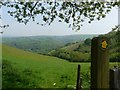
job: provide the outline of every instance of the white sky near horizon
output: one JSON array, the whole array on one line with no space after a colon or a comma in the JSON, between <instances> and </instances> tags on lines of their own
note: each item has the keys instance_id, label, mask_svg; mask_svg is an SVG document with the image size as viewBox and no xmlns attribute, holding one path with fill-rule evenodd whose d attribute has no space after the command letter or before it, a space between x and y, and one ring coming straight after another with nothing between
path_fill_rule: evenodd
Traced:
<instances>
[{"instance_id":1,"label":"white sky near horizon","mask_svg":"<svg viewBox=\"0 0 120 90\"><path fill-rule=\"evenodd\" d=\"M28 25L21 24L23 23L18 23L13 17L9 16L6 12L7 12L7 8L3 8L2 11L2 23L4 24L8 24L11 26L9 27L1 30L4 31L3 35L1 36L28 36L45 35L63 35L80 34L104 34L110 32L115 25L118 25L118 9L116 8L112 9L112 11L105 17L107 18L102 19L99 21L95 21L90 24L89 24L85 22L83 27L82 27L80 31L76 31L78 32L72 30L72 28L68 28L68 24L62 23L60 23L56 22L56 21L49 26L50 25L42 26L38 25L34 22L32 21L27 24Z\"/></svg>"}]
</instances>

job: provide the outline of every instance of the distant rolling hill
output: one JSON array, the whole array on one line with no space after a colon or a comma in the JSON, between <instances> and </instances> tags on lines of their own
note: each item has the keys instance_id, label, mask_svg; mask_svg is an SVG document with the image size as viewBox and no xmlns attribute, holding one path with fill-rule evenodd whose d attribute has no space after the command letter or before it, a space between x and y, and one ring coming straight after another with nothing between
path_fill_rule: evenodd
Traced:
<instances>
[{"instance_id":1,"label":"distant rolling hill","mask_svg":"<svg viewBox=\"0 0 120 90\"><path fill-rule=\"evenodd\" d=\"M22 49L29 51L35 52L38 53L46 54L52 50L55 49L63 47L65 44L73 42L78 42L76 41L80 42L83 41L88 38L93 38L94 36L98 36L96 35L91 35L87 34L89 35L75 35L59 36L36 36L20 37L4 37L3 36L2 41L4 44L8 44L8 45L16 47Z\"/></svg>"},{"instance_id":2,"label":"distant rolling hill","mask_svg":"<svg viewBox=\"0 0 120 90\"><path fill-rule=\"evenodd\" d=\"M61 48L50 51L49 54L50 55L64 59L65 59L72 62L79 62L83 61L82 62L86 61L90 61L91 47L91 39L86 39L85 41L81 42L77 42L69 43L64 46ZM106 34L100 35L98 36L100 37L105 36L103 37L108 37L109 41L110 39L110 45L109 43L110 49L109 58L111 59L108 59L112 62L120 62L120 52L119 54L120 50L120 42L119 44L120 40L120 30L119 32L115 31L112 31Z\"/></svg>"}]
</instances>

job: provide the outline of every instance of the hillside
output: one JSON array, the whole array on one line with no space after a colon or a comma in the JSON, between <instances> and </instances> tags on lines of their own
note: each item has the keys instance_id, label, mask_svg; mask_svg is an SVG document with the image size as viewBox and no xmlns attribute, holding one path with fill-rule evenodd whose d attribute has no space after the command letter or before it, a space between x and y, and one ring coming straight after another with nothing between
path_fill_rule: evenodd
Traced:
<instances>
[{"instance_id":1,"label":"hillside","mask_svg":"<svg viewBox=\"0 0 120 90\"><path fill-rule=\"evenodd\" d=\"M83 42L78 42L66 44L64 47L54 50L53 49L50 53L49 51L49 55L57 57L68 60L68 61L73 62L86 62L90 61L90 51L91 45L87 45L85 42L87 39ZM91 39L90 40L91 42Z\"/></svg>"},{"instance_id":2,"label":"hillside","mask_svg":"<svg viewBox=\"0 0 120 90\"><path fill-rule=\"evenodd\" d=\"M2 41L3 41L4 44L7 44L11 46L19 48L25 50L34 52L44 54L46 54L52 50L55 49L63 47L65 44L78 41L79 42L83 41L87 38L91 38L97 35L68 35L66 36L36 36L20 37L3 37Z\"/></svg>"},{"instance_id":3,"label":"hillside","mask_svg":"<svg viewBox=\"0 0 120 90\"><path fill-rule=\"evenodd\" d=\"M91 47L91 39L88 38L82 42L78 42L70 43L67 44L61 48L54 50L53 49L50 53L49 51L49 55L57 57L68 60L68 61L73 62L84 62L88 61L86 62L90 61ZM110 40L110 45L109 43L110 47L110 56L109 54L110 58L110 61L113 62L120 62L120 52L119 54L120 48L120 42L119 44L120 40L119 42L120 38L120 33L117 33L116 31L112 31L108 33L103 35L99 35L99 37L104 36L104 37L108 37Z\"/></svg>"},{"instance_id":4,"label":"hillside","mask_svg":"<svg viewBox=\"0 0 120 90\"><path fill-rule=\"evenodd\" d=\"M77 75L77 63L69 63L68 61L54 57L47 56L33 53L25 51L18 49L5 45L2 46L3 52L2 56L3 62L3 73L2 77L3 83L3 88L68 88L70 85L71 87L69 88L71 88L75 87ZM90 64L88 63L81 63L82 71L83 74L81 75L85 75L84 78L88 78L83 80L83 87L89 87L89 78L87 72L88 74Z\"/></svg>"},{"instance_id":5,"label":"hillside","mask_svg":"<svg viewBox=\"0 0 120 90\"><path fill-rule=\"evenodd\" d=\"M60 88L63 90L63 88L66 90L66 88L72 88L72 90L75 89L76 85L77 73L77 65L80 64L81 66L82 88L89 88L90 84L90 63L71 63L63 59L61 59L54 57L42 55L25 51L15 48L6 45L2 45L2 83L2 88ZM114 63L113 63L109 65L112 67L113 67ZM1 44L0 46L1 48Z\"/></svg>"}]
</instances>

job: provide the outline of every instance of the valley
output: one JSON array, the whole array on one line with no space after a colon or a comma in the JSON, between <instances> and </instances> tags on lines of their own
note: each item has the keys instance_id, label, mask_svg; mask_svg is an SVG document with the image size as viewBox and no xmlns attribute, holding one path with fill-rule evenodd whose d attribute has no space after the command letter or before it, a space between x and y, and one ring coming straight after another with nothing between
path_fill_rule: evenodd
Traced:
<instances>
[{"instance_id":1,"label":"valley","mask_svg":"<svg viewBox=\"0 0 120 90\"><path fill-rule=\"evenodd\" d=\"M0 46L1 48L2 46L2 80L3 88L72 88L72 89L76 87L77 73L77 67L79 63L81 66L82 88L89 88L90 86L90 56L91 40L93 36L91 37L87 37L83 39L78 39L71 37L66 37L70 39L65 39L65 37L61 39L57 37L55 38L52 37L52 39L47 37L19 37L3 38L3 42ZM110 68L114 68L113 67L119 59L119 54L117 51L119 46L116 42L116 38L113 37L116 35L116 32L112 32L105 35L106 36L111 39L110 40Z\"/></svg>"}]
</instances>

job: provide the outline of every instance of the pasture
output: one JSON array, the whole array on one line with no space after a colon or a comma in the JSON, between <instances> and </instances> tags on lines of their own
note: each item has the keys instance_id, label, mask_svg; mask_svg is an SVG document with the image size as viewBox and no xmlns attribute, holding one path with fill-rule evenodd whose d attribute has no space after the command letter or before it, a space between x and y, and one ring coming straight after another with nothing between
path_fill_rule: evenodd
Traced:
<instances>
[{"instance_id":1,"label":"pasture","mask_svg":"<svg viewBox=\"0 0 120 90\"><path fill-rule=\"evenodd\" d=\"M25 51L11 47L10 47L6 45L2 45L2 51L3 69L3 76L2 74L3 80L3 88L75 88L77 76L77 65L80 64L81 66L81 75L83 79L82 86L84 88L89 88L90 82L90 63L72 63L65 60L54 57L42 55ZM109 65L112 67L115 64L113 63ZM11 80L13 81L10 81Z\"/></svg>"}]
</instances>

